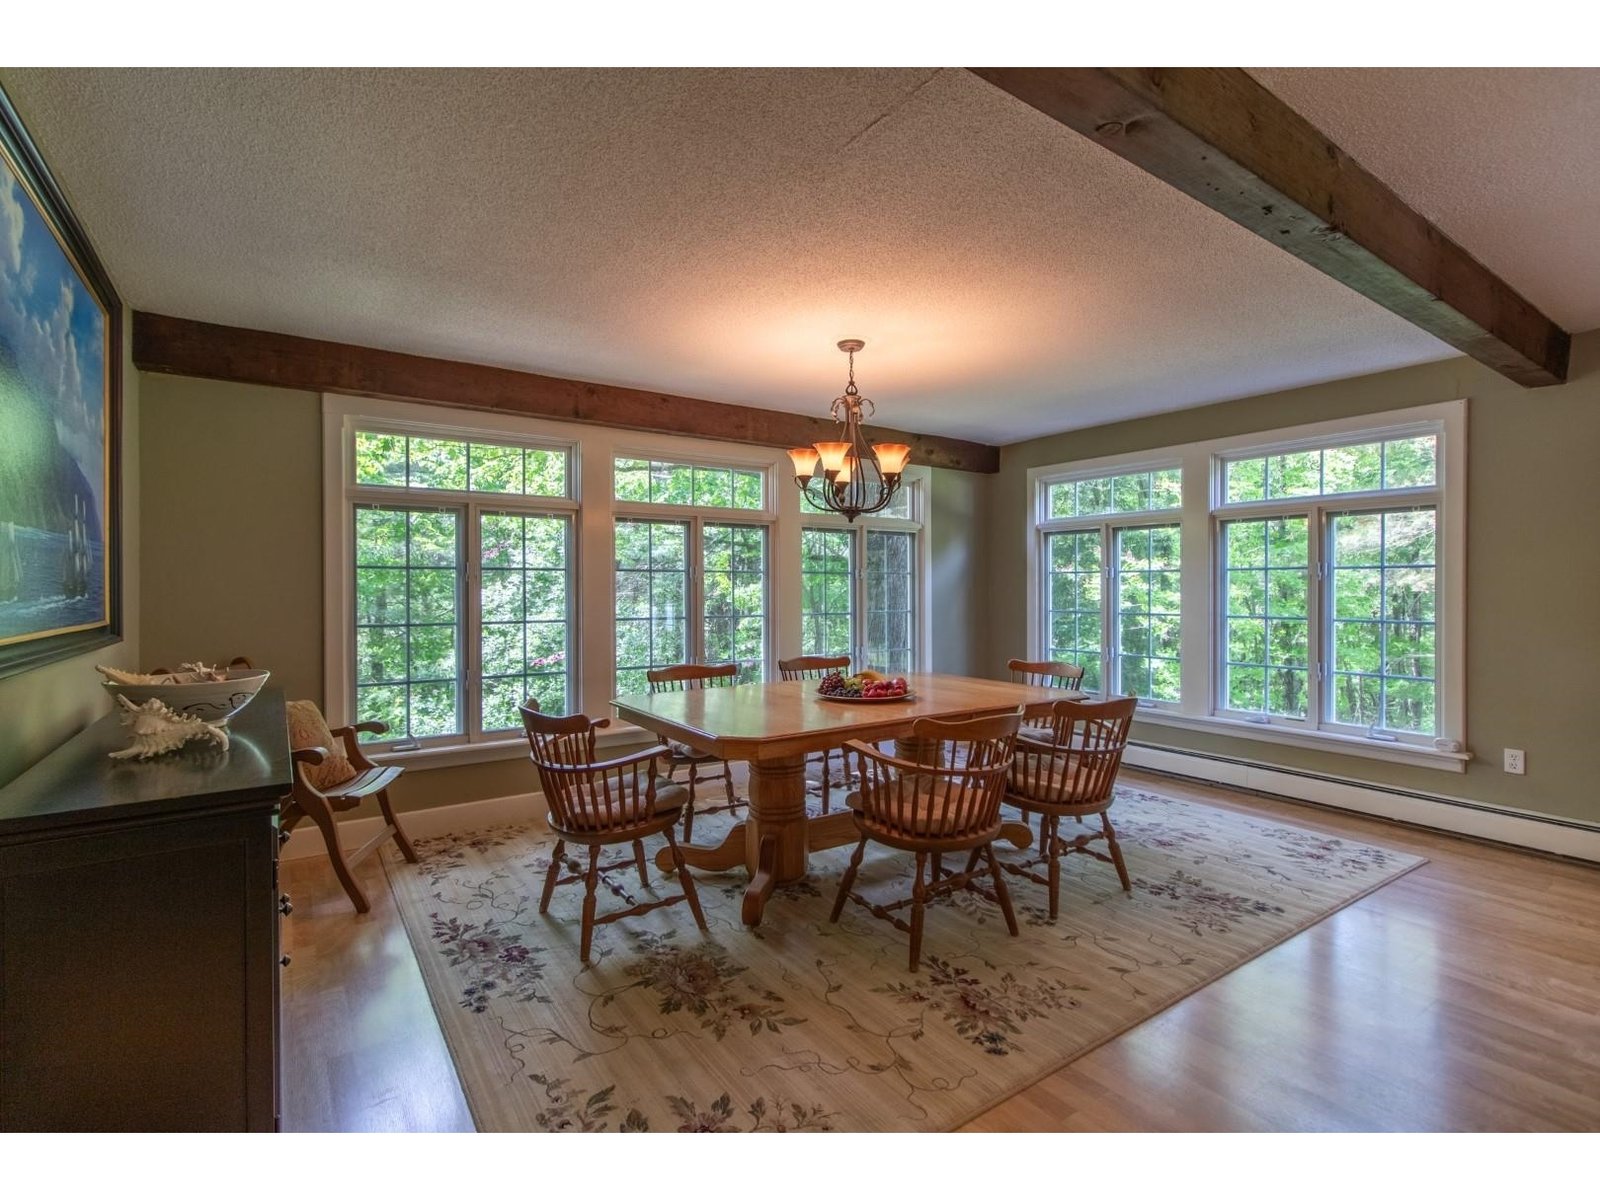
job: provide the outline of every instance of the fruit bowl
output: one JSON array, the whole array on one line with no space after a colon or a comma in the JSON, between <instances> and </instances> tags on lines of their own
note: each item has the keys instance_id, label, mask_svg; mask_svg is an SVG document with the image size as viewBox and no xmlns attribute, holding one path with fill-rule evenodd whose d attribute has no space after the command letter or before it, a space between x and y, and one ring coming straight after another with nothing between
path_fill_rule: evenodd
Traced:
<instances>
[{"instance_id":1,"label":"fruit bowl","mask_svg":"<svg viewBox=\"0 0 1600 1200\"><path fill-rule=\"evenodd\" d=\"M852 703L872 703L901 701L913 698L906 681L903 677L888 677L878 672L867 670L848 677L836 671L821 678L815 694L819 699Z\"/></svg>"},{"instance_id":2,"label":"fruit bowl","mask_svg":"<svg viewBox=\"0 0 1600 1200\"><path fill-rule=\"evenodd\" d=\"M249 704L270 676L269 670L227 670L221 680L184 679L185 675L193 676L193 672L178 672L166 677L164 682L118 683L107 679L102 685L110 695L124 697L136 707L153 698L159 699L171 710L181 715L191 715L211 724L222 724Z\"/></svg>"}]
</instances>

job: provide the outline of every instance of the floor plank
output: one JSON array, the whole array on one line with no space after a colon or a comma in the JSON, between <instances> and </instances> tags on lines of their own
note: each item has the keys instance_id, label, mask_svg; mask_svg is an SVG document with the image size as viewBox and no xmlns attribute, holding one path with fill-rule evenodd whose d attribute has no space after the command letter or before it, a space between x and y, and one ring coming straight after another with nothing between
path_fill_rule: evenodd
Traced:
<instances>
[{"instance_id":1,"label":"floor plank","mask_svg":"<svg viewBox=\"0 0 1600 1200\"><path fill-rule=\"evenodd\" d=\"M1129 771L1124 782L1425 856L1430 862L1293 938L979 1116L966 1128L985 1131L1436 1130L1600 1130L1600 869L1360 816ZM323 858L285 862L282 875L297 909L285 924L285 945L293 960L284 980L284 1125L291 1130L463 1131L472 1120L394 901L375 858L360 867L374 910L357 918Z\"/></svg>"}]
</instances>

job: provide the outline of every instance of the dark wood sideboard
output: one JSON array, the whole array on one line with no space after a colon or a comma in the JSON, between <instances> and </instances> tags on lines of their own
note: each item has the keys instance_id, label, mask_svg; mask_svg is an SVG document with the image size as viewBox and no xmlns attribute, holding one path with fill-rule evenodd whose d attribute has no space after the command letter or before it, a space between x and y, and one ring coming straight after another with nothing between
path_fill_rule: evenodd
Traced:
<instances>
[{"instance_id":1,"label":"dark wood sideboard","mask_svg":"<svg viewBox=\"0 0 1600 1200\"><path fill-rule=\"evenodd\" d=\"M265 688L230 724L231 745L226 754L194 744L143 762L106 757L128 741L114 714L96 722L0 791L0 1130L271 1131L278 1126L279 921L289 902L277 891L278 804L292 784L283 696Z\"/></svg>"}]
</instances>

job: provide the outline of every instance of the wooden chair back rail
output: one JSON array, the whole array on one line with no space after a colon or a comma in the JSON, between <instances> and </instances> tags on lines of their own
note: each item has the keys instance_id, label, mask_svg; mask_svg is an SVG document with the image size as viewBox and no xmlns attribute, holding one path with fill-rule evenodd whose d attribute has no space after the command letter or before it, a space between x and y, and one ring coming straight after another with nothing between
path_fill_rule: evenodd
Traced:
<instances>
[{"instance_id":1,"label":"wooden chair back rail","mask_svg":"<svg viewBox=\"0 0 1600 1200\"><path fill-rule=\"evenodd\" d=\"M1031 661L1013 658L1007 662L1013 682L1041 687L1078 688L1084 675L1084 668L1080 665L1049 661Z\"/></svg>"},{"instance_id":2,"label":"wooden chair back rail","mask_svg":"<svg viewBox=\"0 0 1600 1200\"><path fill-rule=\"evenodd\" d=\"M810 679L819 680L833 671L848 672L851 662L850 655L827 656L819 655L804 655L788 659L779 660L778 665L781 679L786 681Z\"/></svg>"},{"instance_id":3,"label":"wooden chair back rail","mask_svg":"<svg viewBox=\"0 0 1600 1200\"><path fill-rule=\"evenodd\" d=\"M646 678L652 693L691 690L697 688L727 686L733 683L737 676L739 668L737 663L718 664L682 664L646 671Z\"/></svg>"},{"instance_id":4,"label":"wooden chair back rail","mask_svg":"<svg viewBox=\"0 0 1600 1200\"><path fill-rule=\"evenodd\" d=\"M920 720L913 725L913 739L937 742L937 751L925 761L912 761L884 754L869 743L854 740L846 744L861 781L859 791L862 817L898 835L960 839L996 825L1021 717L1019 713L955 722Z\"/></svg>"},{"instance_id":5,"label":"wooden chair back rail","mask_svg":"<svg viewBox=\"0 0 1600 1200\"><path fill-rule=\"evenodd\" d=\"M634 827L654 819L657 784L656 765L663 752L654 746L619 759L587 764L544 763L535 761L552 820L558 828L579 832L600 832Z\"/></svg>"},{"instance_id":6,"label":"wooden chair back rail","mask_svg":"<svg viewBox=\"0 0 1600 1200\"><path fill-rule=\"evenodd\" d=\"M1051 708L1048 747L1027 738L1020 739L1011 771L1010 790L1044 803L1081 806L1100 803L1110 795L1127 742L1137 701L1130 697L1106 701L1059 701Z\"/></svg>"}]
</instances>

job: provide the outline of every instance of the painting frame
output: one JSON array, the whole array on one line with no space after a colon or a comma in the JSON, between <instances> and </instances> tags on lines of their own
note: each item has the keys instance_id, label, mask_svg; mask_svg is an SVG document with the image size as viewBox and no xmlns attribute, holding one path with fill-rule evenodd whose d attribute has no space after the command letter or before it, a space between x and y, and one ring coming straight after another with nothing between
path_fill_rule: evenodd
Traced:
<instances>
[{"instance_id":1,"label":"painting frame","mask_svg":"<svg viewBox=\"0 0 1600 1200\"><path fill-rule=\"evenodd\" d=\"M10 99L0 87L0 184L12 175L59 248L76 280L103 313L103 400L99 436L104 471L98 527L102 542L103 620L29 633L0 642L0 679L123 641L122 542L123 339L124 307L92 245Z\"/></svg>"}]
</instances>

